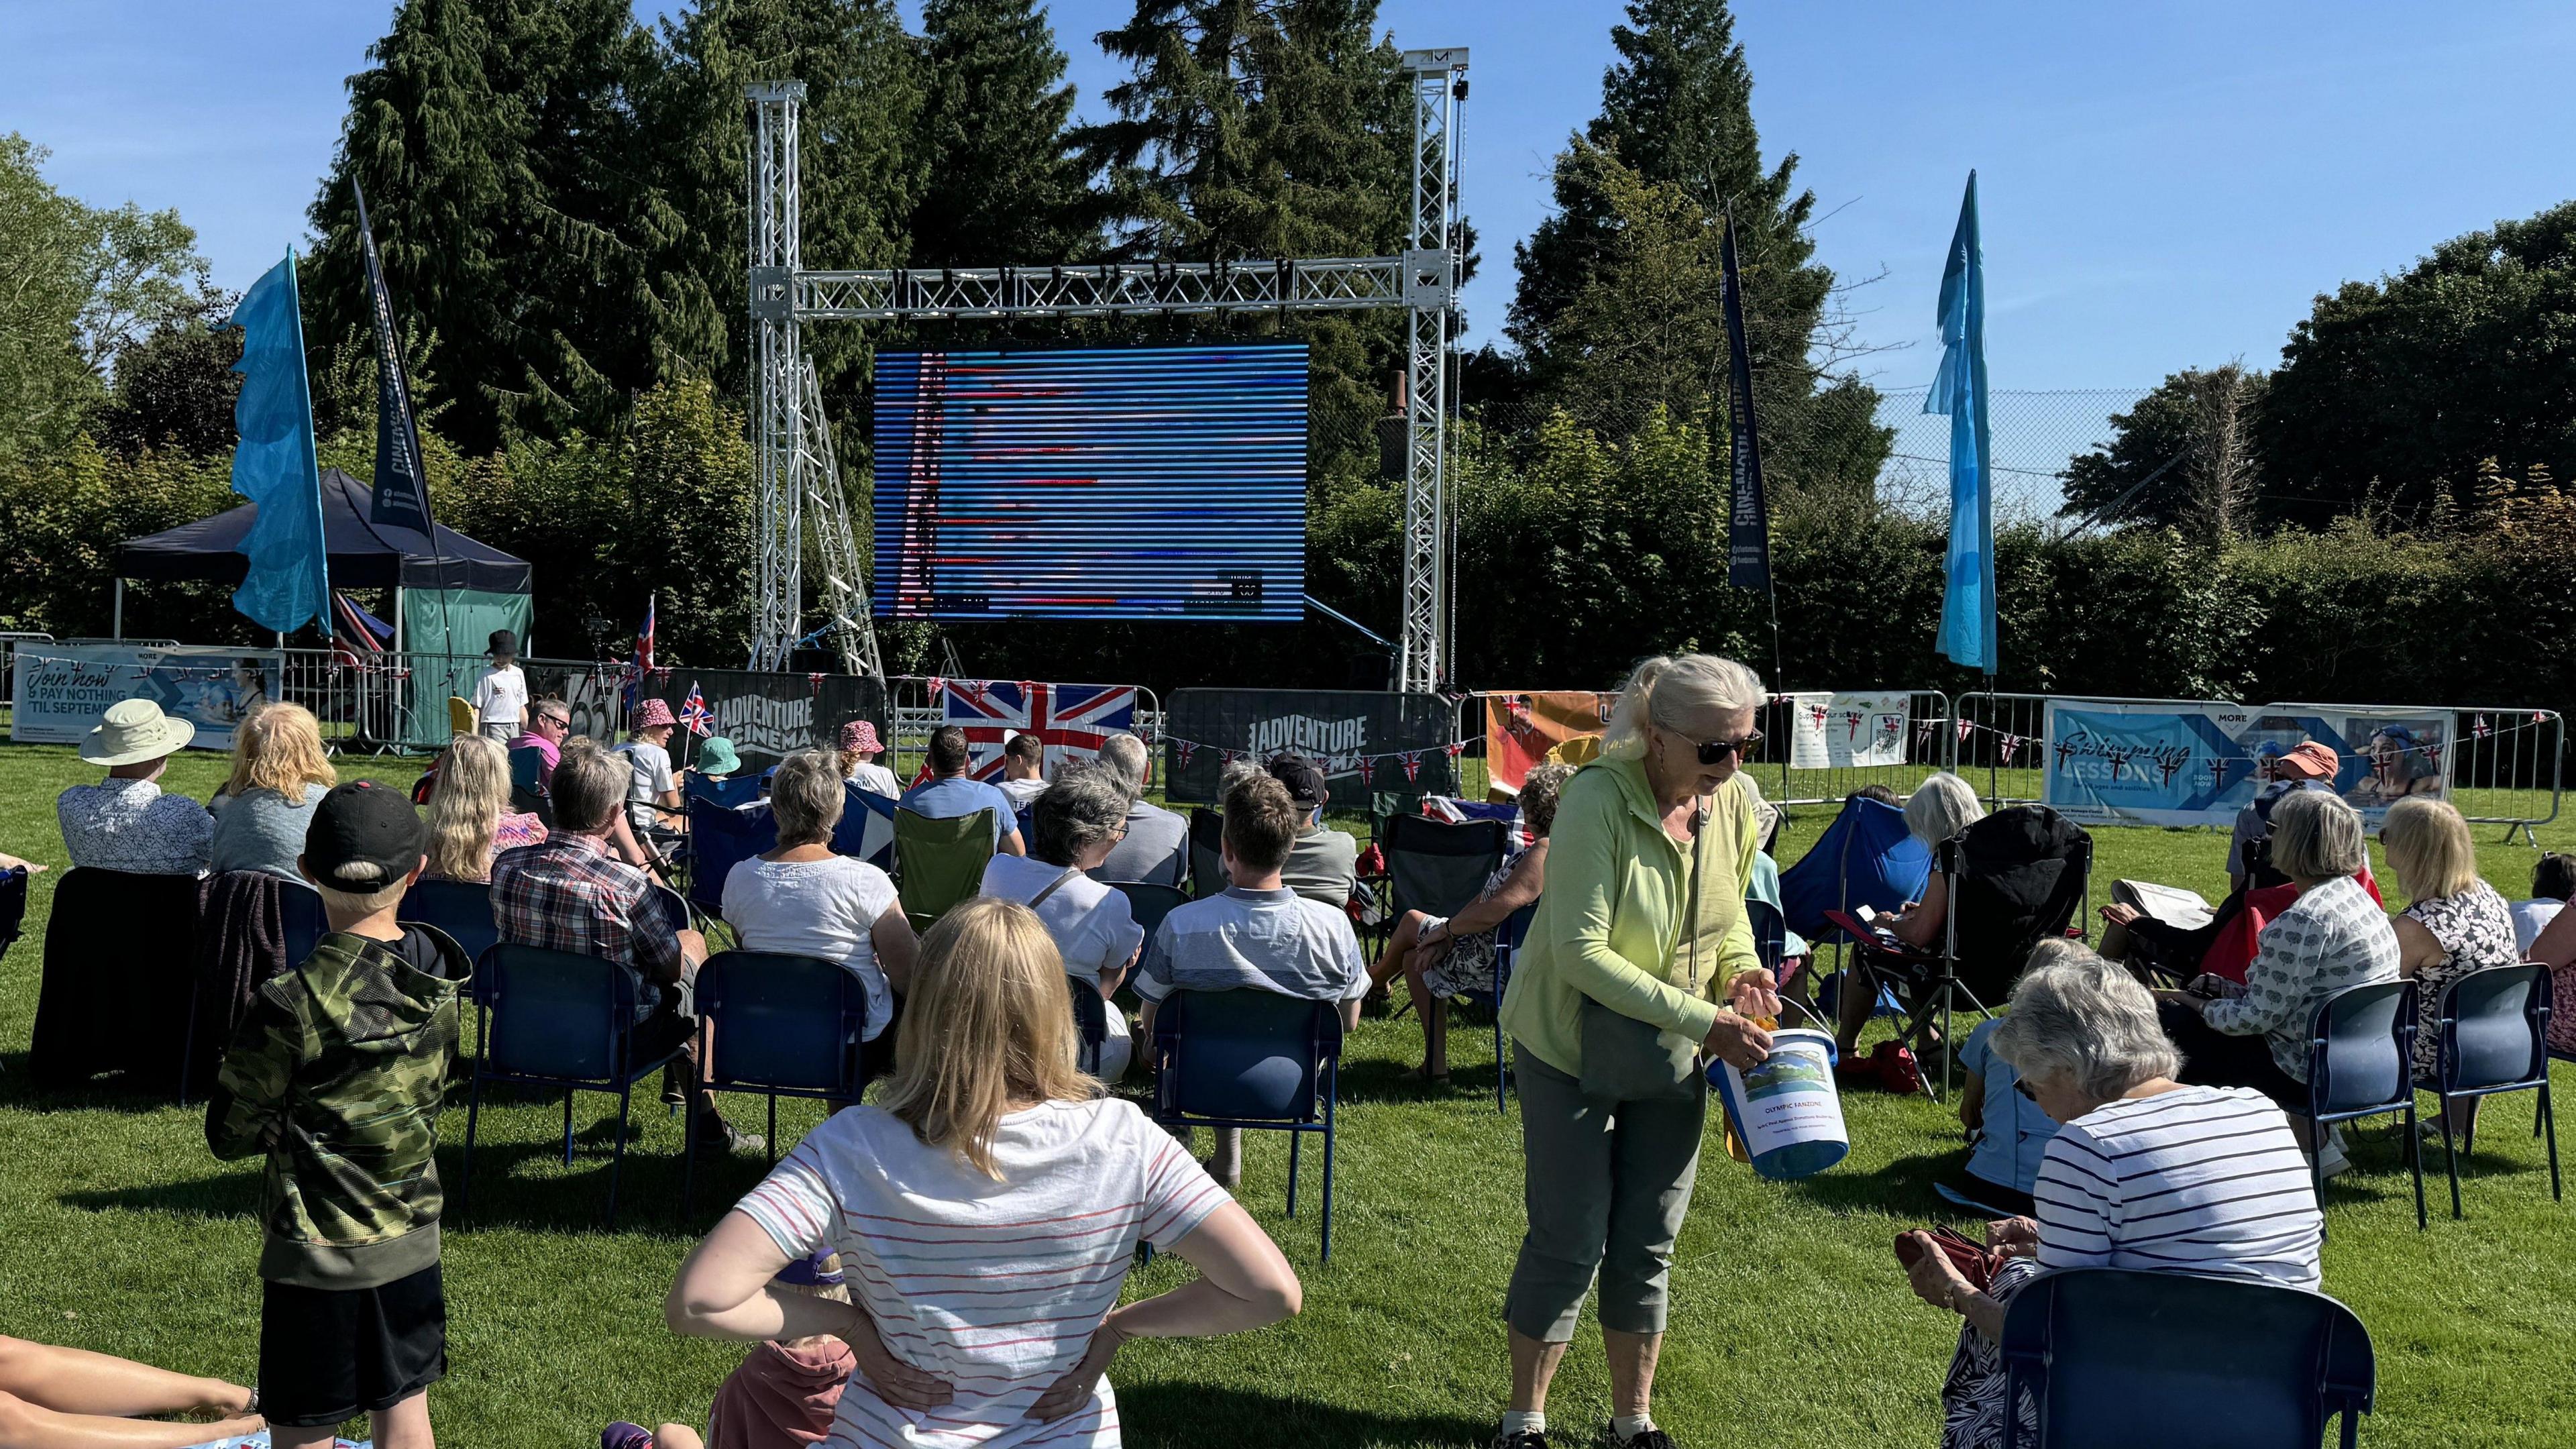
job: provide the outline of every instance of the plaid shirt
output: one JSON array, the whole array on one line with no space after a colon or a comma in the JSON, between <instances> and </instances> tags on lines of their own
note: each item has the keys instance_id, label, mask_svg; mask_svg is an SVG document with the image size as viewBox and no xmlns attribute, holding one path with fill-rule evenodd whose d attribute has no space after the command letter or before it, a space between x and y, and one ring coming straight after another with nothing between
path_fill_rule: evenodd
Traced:
<instances>
[{"instance_id":1,"label":"plaid shirt","mask_svg":"<svg viewBox=\"0 0 2576 1449\"><path fill-rule=\"evenodd\" d=\"M490 897L501 939L508 942L602 957L638 972L638 1019L660 1003L661 993L652 983L679 980L683 962L676 932L683 923L672 918L668 899L655 889L647 872L612 858L600 837L563 831L540 844L504 851L493 862Z\"/></svg>"}]
</instances>

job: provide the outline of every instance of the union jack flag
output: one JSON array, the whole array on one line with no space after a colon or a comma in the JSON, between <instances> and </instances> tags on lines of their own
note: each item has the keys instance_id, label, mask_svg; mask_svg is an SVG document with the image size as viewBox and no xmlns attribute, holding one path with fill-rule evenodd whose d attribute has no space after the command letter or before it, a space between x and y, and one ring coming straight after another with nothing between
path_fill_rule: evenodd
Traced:
<instances>
[{"instance_id":1,"label":"union jack flag","mask_svg":"<svg viewBox=\"0 0 2576 1449\"><path fill-rule=\"evenodd\" d=\"M1422 752L1418 750L1402 751L1403 771L1408 782L1418 781L1422 766Z\"/></svg>"},{"instance_id":2,"label":"union jack flag","mask_svg":"<svg viewBox=\"0 0 2576 1449\"><path fill-rule=\"evenodd\" d=\"M965 728L970 748L970 775L990 782L1003 776L1003 744L1011 733L1033 733L1042 740L1048 770L1067 759L1094 759L1111 733L1133 729L1137 704L1136 687L1087 684L953 680L942 692L944 723Z\"/></svg>"},{"instance_id":3,"label":"union jack flag","mask_svg":"<svg viewBox=\"0 0 2576 1449\"><path fill-rule=\"evenodd\" d=\"M712 714L697 682L693 680L688 694L677 713L678 722L694 735L705 736L712 734Z\"/></svg>"},{"instance_id":4,"label":"union jack flag","mask_svg":"<svg viewBox=\"0 0 2576 1449\"><path fill-rule=\"evenodd\" d=\"M392 634L392 626L376 618L350 600L344 592L333 590L333 614L339 627L333 631L331 651L335 665L364 667L360 655L382 653Z\"/></svg>"},{"instance_id":5,"label":"union jack flag","mask_svg":"<svg viewBox=\"0 0 2576 1449\"><path fill-rule=\"evenodd\" d=\"M648 599L648 613L636 636L633 664L638 671L649 671L655 669L657 598Z\"/></svg>"}]
</instances>

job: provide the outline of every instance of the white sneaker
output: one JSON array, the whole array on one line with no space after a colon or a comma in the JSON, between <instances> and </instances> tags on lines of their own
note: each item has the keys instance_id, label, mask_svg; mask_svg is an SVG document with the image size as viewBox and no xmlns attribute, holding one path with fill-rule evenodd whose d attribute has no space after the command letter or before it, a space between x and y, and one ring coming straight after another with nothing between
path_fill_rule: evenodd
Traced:
<instances>
[{"instance_id":1,"label":"white sneaker","mask_svg":"<svg viewBox=\"0 0 2576 1449\"><path fill-rule=\"evenodd\" d=\"M2350 1169L2352 1165L2343 1147L2339 1130L2330 1133L2321 1150L2319 1159L2323 1177L2332 1178Z\"/></svg>"}]
</instances>

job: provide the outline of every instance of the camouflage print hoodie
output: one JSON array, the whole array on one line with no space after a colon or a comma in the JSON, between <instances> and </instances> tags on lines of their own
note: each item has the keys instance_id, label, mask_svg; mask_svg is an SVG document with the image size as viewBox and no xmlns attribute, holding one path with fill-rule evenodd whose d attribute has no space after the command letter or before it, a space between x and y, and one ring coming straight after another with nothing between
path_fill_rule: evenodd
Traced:
<instances>
[{"instance_id":1,"label":"camouflage print hoodie","mask_svg":"<svg viewBox=\"0 0 2576 1449\"><path fill-rule=\"evenodd\" d=\"M445 961L447 980L421 972L382 942L336 931L326 936L307 961L262 983L222 1065L205 1124L214 1155L227 1161L266 1153L261 1209L265 1236L259 1271L266 1281L332 1290L379 1287L437 1263L442 1195L435 1170L436 1120L459 1035L459 991L471 968L457 944L420 926L406 927L430 936Z\"/></svg>"}]
</instances>

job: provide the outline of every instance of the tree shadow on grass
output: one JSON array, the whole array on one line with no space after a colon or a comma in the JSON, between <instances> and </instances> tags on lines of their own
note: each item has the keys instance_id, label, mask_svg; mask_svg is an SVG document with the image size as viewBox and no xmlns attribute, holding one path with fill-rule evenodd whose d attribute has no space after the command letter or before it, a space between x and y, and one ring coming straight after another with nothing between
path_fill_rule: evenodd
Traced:
<instances>
[{"instance_id":1,"label":"tree shadow on grass","mask_svg":"<svg viewBox=\"0 0 2576 1449\"><path fill-rule=\"evenodd\" d=\"M1124 1438L1139 1446L1223 1444L1308 1444L1330 1449L1346 1446L1461 1446L1482 1444L1492 1437L1491 1421L1462 1415L1391 1414L1246 1389L1177 1382L1156 1382L1118 1388L1118 1410Z\"/></svg>"}]
</instances>

